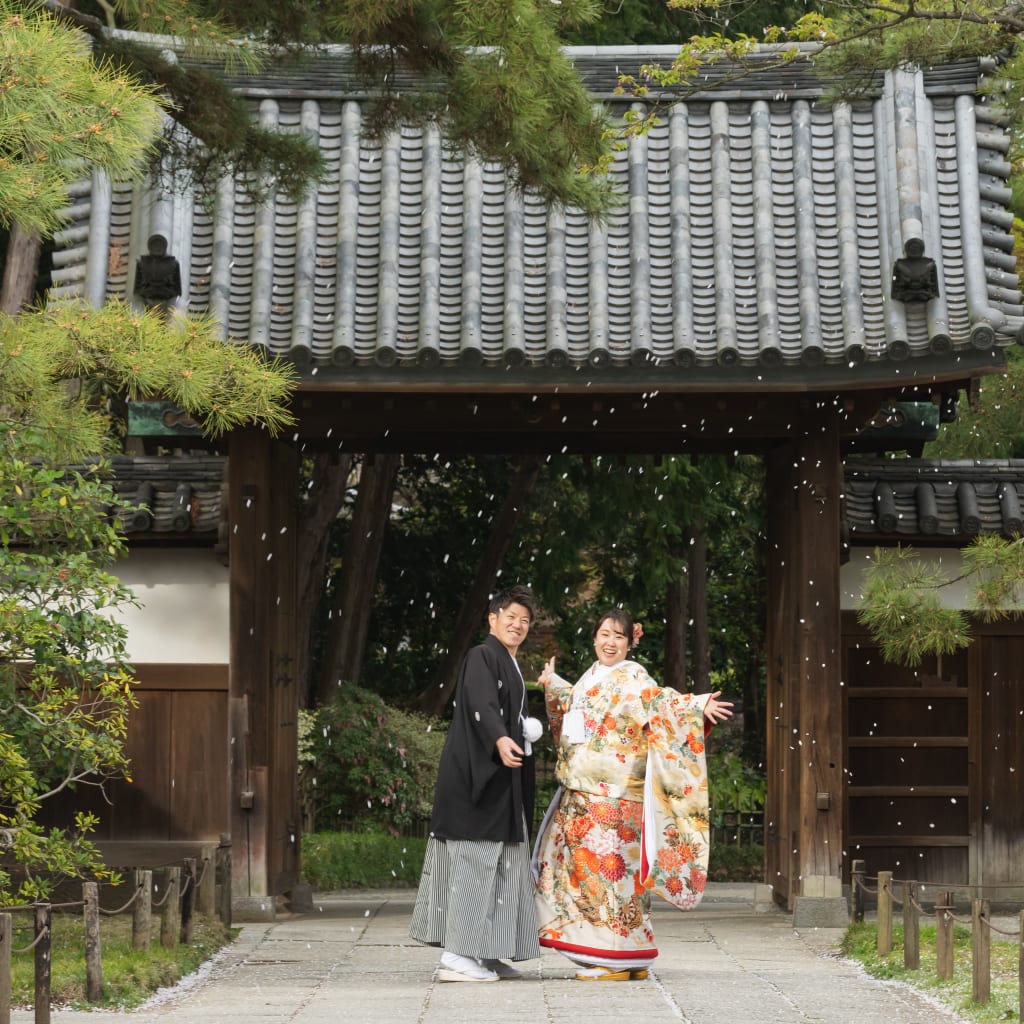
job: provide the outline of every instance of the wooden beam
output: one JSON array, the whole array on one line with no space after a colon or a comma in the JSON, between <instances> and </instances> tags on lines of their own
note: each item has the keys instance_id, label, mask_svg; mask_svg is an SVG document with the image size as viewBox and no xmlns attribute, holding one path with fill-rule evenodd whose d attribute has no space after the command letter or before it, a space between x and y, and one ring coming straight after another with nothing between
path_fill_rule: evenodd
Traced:
<instances>
[{"instance_id":1,"label":"wooden beam","mask_svg":"<svg viewBox=\"0 0 1024 1024\"><path fill-rule=\"evenodd\" d=\"M295 436L306 450L473 453L609 453L762 452L799 431L801 420L823 407L833 410L843 438L854 438L893 396L882 392L865 392L846 395L683 395L664 392L583 394L302 392L295 399L294 408L298 421Z\"/></svg>"}]
</instances>

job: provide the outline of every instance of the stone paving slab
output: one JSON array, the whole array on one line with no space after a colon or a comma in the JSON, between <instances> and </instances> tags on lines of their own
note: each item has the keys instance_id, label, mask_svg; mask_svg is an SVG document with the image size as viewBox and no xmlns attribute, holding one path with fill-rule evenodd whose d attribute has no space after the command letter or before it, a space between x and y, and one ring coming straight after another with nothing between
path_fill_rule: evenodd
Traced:
<instances>
[{"instance_id":1,"label":"stone paving slab","mask_svg":"<svg viewBox=\"0 0 1024 1024\"><path fill-rule=\"evenodd\" d=\"M526 962L524 979L485 984L449 984L433 980L439 952L411 941L406 934L415 894L407 890L318 895L311 913L244 925L237 940L195 976L131 1012L53 1010L52 1024L487 1024L572 1024L640 1019L646 1024L952 1024L960 1019L912 990L868 979L857 964L840 959L835 952L841 929L794 929L791 917L758 901L752 886L712 886L701 908L685 915L664 905L655 907L654 926L660 955L648 981L621 983L576 982L572 964L547 950L539 961ZM33 1024L33 1011L14 1011L11 1024Z\"/></svg>"}]
</instances>

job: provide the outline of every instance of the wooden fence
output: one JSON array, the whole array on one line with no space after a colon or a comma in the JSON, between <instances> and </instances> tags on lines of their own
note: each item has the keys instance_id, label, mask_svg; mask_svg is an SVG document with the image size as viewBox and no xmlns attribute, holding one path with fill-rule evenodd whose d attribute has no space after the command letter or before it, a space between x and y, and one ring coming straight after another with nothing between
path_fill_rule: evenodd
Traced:
<instances>
[{"instance_id":1,"label":"wooden fence","mask_svg":"<svg viewBox=\"0 0 1024 1024\"><path fill-rule=\"evenodd\" d=\"M0 907L0 1024L10 1024L12 1003L12 955L34 954L34 1024L51 1024L51 952L54 911L69 912L81 908L85 930L86 999L97 1003L103 999L103 984L100 923L102 915L114 916L132 912L132 947L138 950L148 949L152 941L154 910L159 912L161 945L168 947L192 943L195 914L216 915L229 927L231 922L231 863L229 846L218 849L215 860L186 858L182 865L166 867L162 894L155 888L152 869L134 869L132 895L121 907L108 910L101 907L98 883L83 882L81 900L59 903L40 903L20 906ZM32 914L33 940L19 948L14 947L14 914Z\"/></svg>"},{"instance_id":2,"label":"wooden fence","mask_svg":"<svg viewBox=\"0 0 1024 1024\"><path fill-rule=\"evenodd\" d=\"M878 871L875 888L870 886L864 872L864 860L853 860L851 878L855 920L864 921L864 894L874 894L877 898L877 951L881 956L892 952L894 907L902 910L904 965L909 970L920 970L919 930L922 917L934 914L936 928L936 975L946 981L953 977L954 955L953 925L958 922L971 928L972 999L978 1003L988 1003L991 998L991 935L995 933L1016 941L1018 946L1018 1017L1024 1021L1024 911L1020 911L1017 928L1011 931L998 927L992 920L990 899L972 898L970 919L954 914L956 892L966 890L973 891L975 887L930 882L927 887L936 893L930 912L921 904L926 886L914 880L895 880L890 871ZM1019 891L1020 885L1011 887Z\"/></svg>"}]
</instances>

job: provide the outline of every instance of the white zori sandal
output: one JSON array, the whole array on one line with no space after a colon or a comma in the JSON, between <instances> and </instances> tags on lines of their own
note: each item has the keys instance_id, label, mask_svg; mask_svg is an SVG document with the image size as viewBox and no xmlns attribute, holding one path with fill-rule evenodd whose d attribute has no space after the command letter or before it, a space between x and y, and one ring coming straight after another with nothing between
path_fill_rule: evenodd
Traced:
<instances>
[{"instance_id":1,"label":"white zori sandal","mask_svg":"<svg viewBox=\"0 0 1024 1024\"><path fill-rule=\"evenodd\" d=\"M438 980L448 982L495 982L499 980L499 974L483 966L475 959L454 954L446 951L442 954L440 963L437 973Z\"/></svg>"}]
</instances>

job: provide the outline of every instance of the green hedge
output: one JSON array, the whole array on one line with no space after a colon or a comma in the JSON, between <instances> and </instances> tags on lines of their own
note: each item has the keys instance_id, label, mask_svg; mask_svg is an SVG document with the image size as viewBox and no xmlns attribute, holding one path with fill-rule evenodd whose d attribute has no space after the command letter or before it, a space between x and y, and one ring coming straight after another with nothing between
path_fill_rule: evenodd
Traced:
<instances>
[{"instance_id":1,"label":"green hedge","mask_svg":"<svg viewBox=\"0 0 1024 1024\"><path fill-rule=\"evenodd\" d=\"M309 834L303 837L302 851L303 879L317 891L326 892L354 888L415 887L418 883L426 845L426 838L397 837L381 832L333 832ZM710 881L727 882L763 881L763 847L712 844L709 874Z\"/></svg>"},{"instance_id":2,"label":"green hedge","mask_svg":"<svg viewBox=\"0 0 1024 1024\"><path fill-rule=\"evenodd\" d=\"M416 887L421 872L427 839L395 836L381 832L332 832L308 834L302 838L302 878L317 891L324 892L353 888Z\"/></svg>"}]
</instances>

